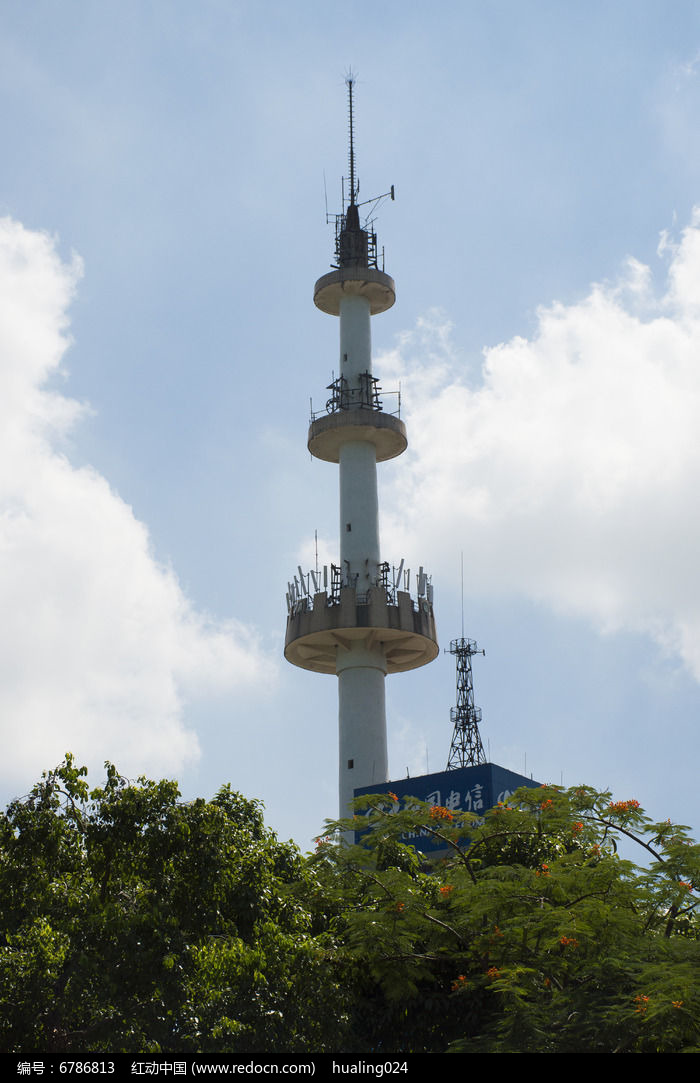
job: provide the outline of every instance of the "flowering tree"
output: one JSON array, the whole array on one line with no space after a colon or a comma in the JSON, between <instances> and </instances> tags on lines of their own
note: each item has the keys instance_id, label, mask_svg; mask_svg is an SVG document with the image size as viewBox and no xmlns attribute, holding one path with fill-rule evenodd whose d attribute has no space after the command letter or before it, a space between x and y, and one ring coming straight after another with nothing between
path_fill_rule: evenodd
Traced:
<instances>
[{"instance_id":1,"label":"flowering tree","mask_svg":"<svg viewBox=\"0 0 700 1083\"><path fill-rule=\"evenodd\" d=\"M700 1013L698 906L700 851L681 826L650 822L635 801L618 801L589 789L524 789L481 819L420 803L402 809L392 794L357 801L358 820L331 824L314 857L305 857L265 828L259 804L224 788L212 801L181 802L175 782L127 781L109 764L104 786L89 790L85 771L69 758L0 816L0 1046L4 1051L168 1053L231 1053L241 1057L272 1051L388 1055L423 1051L562 1052L697 1051ZM441 841L445 856L429 866L402 838L417 829ZM619 837L637 841L643 860L638 867L617 855ZM337 842L338 831L363 828L357 846Z\"/></svg>"},{"instance_id":2,"label":"flowering tree","mask_svg":"<svg viewBox=\"0 0 700 1083\"><path fill-rule=\"evenodd\" d=\"M700 886L700 851L682 826L651 822L635 800L619 801L584 786L569 790L547 787L519 790L510 803L497 806L482 819L418 802L401 810L393 794L358 799L356 819L331 825L334 830L363 829L358 846L320 844L316 865L336 890L335 928L356 993L353 1033L375 1051L554 1052L653 1052L698 1051L700 1018L698 890ZM427 868L402 838L417 830L431 834L444 845L444 858ZM617 856L621 835L639 844L640 866Z\"/></svg>"}]
</instances>

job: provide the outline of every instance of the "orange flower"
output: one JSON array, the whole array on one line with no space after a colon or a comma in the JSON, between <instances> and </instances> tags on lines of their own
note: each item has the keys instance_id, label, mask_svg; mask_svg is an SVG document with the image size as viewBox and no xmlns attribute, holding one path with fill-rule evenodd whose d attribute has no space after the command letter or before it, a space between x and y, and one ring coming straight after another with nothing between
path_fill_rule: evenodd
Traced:
<instances>
[{"instance_id":1,"label":"orange flower","mask_svg":"<svg viewBox=\"0 0 700 1083\"><path fill-rule=\"evenodd\" d=\"M404 903L399 901L395 905L395 911L398 913L402 913L405 909L405 905Z\"/></svg>"},{"instance_id":2,"label":"orange flower","mask_svg":"<svg viewBox=\"0 0 700 1083\"><path fill-rule=\"evenodd\" d=\"M433 805L430 810L430 817L435 820L446 820L450 821L453 820L453 815L445 807L437 805Z\"/></svg>"},{"instance_id":3,"label":"orange flower","mask_svg":"<svg viewBox=\"0 0 700 1083\"><path fill-rule=\"evenodd\" d=\"M487 971L487 977L492 980L494 980L500 977L500 970L495 966L491 966Z\"/></svg>"},{"instance_id":4,"label":"orange flower","mask_svg":"<svg viewBox=\"0 0 700 1083\"><path fill-rule=\"evenodd\" d=\"M680 880L682 881L679 881L679 885L687 890L692 892L693 890L693 886L691 883L684 881Z\"/></svg>"},{"instance_id":5,"label":"orange flower","mask_svg":"<svg viewBox=\"0 0 700 1083\"><path fill-rule=\"evenodd\" d=\"M634 1001L637 1006L634 1011L639 1014L644 1014L646 1011L648 1006L649 998L648 996L640 994L635 997Z\"/></svg>"},{"instance_id":6,"label":"orange flower","mask_svg":"<svg viewBox=\"0 0 700 1083\"><path fill-rule=\"evenodd\" d=\"M640 807L639 803L636 799L631 799L626 801L610 802L609 806L611 811L617 813L621 813L632 809L636 809Z\"/></svg>"},{"instance_id":7,"label":"orange flower","mask_svg":"<svg viewBox=\"0 0 700 1083\"><path fill-rule=\"evenodd\" d=\"M540 805L540 809L544 810L548 807L552 807L553 803L551 799L547 799L547 800L541 803Z\"/></svg>"},{"instance_id":8,"label":"orange flower","mask_svg":"<svg viewBox=\"0 0 700 1083\"><path fill-rule=\"evenodd\" d=\"M542 864L539 870L535 870L535 875L540 876L550 876L550 871L549 866L545 864Z\"/></svg>"},{"instance_id":9,"label":"orange flower","mask_svg":"<svg viewBox=\"0 0 700 1083\"><path fill-rule=\"evenodd\" d=\"M454 889L453 885L447 884L439 887L440 894L445 897L449 896Z\"/></svg>"},{"instance_id":10,"label":"orange flower","mask_svg":"<svg viewBox=\"0 0 700 1083\"><path fill-rule=\"evenodd\" d=\"M564 935L560 939L560 944L564 947L570 946L574 947L578 947L578 940L574 938L568 937Z\"/></svg>"},{"instance_id":11,"label":"orange flower","mask_svg":"<svg viewBox=\"0 0 700 1083\"><path fill-rule=\"evenodd\" d=\"M572 835L578 835L583 829L583 822L575 822L572 826Z\"/></svg>"},{"instance_id":12,"label":"orange flower","mask_svg":"<svg viewBox=\"0 0 700 1083\"><path fill-rule=\"evenodd\" d=\"M393 792L389 791L388 795L394 802L398 802L398 798L397 797Z\"/></svg>"},{"instance_id":13,"label":"orange flower","mask_svg":"<svg viewBox=\"0 0 700 1083\"><path fill-rule=\"evenodd\" d=\"M452 984L452 991L455 992L460 990L466 988L469 984L465 975L459 975Z\"/></svg>"},{"instance_id":14,"label":"orange flower","mask_svg":"<svg viewBox=\"0 0 700 1083\"><path fill-rule=\"evenodd\" d=\"M676 1001L672 1001L672 1006L675 1008L679 1009L682 1007L684 1002L682 1000L678 1000Z\"/></svg>"}]
</instances>

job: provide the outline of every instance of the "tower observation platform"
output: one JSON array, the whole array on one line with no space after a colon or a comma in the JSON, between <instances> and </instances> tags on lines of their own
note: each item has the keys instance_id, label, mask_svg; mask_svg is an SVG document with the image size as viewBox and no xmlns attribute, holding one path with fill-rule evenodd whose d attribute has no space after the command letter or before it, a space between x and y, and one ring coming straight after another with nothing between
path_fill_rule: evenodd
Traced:
<instances>
[{"instance_id":1,"label":"tower observation platform","mask_svg":"<svg viewBox=\"0 0 700 1083\"><path fill-rule=\"evenodd\" d=\"M395 567L380 558L377 465L401 455L407 446L406 426L400 417L400 397L396 395L396 410L385 409L382 391L372 371L370 318L389 309L395 302L395 281L377 265L376 236L368 219L361 225L355 171L353 119L353 78L349 76L350 148L349 202L336 217L336 261L331 272L320 277L314 286L314 303L322 312L339 318L340 346L340 375L331 382L325 409L311 415L307 445L313 457L338 465L340 486L340 563L305 573L300 567L288 585L285 657L293 664L316 673L337 674L339 685L339 768L340 816L347 815L354 789L388 781L385 675L414 669L433 660L438 653L432 582L421 566L413 577L402 561Z\"/></svg>"}]
</instances>

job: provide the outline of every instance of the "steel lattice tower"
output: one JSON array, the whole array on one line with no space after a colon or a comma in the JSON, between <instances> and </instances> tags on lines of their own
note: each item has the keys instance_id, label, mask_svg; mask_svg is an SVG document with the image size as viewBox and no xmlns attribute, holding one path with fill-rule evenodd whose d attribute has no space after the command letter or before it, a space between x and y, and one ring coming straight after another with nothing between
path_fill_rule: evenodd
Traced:
<instances>
[{"instance_id":1,"label":"steel lattice tower","mask_svg":"<svg viewBox=\"0 0 700 1083\"><path fill-rule=\"evenodd\" d=\"M339 770L340 816L347 816L354 789L388 780L385 675L409 670L433 661L438 652L430 578L421 567L416 576L415 597L411 596L411 577L402 560L396 567L380 559L377 465L403 453L407 446L406 427L397 410L385 410L378 381L372 372L370 319L395 304L395 283L378 265L376 237L370 215L383 196L371 201L370 214L361 222L353 127L353 76L347 78L350 124L349 197L337 219L334 269L316 281L313 302L322 312L339 317L340 343L339 376L331 382L325 410L312 414L307 444L312 456L339 466L340 510L340 553L338 563L306 573L300 568L288 585L285 657L295 665L319 673L337 674L339 695Z\"/></svg>"},{"instance_id":2,"label":"steel lattice tower","mask_svg":"<svg viewBox=\"0 0 700 1083\"><path fill-rule=\"evenodd\" d=\"M471 657L475 654L486 652L478 650L476 641L462 638L451 641L450 653L456 656L456 671L457 705L451 709L450 717L454 727L447 765L447 770L469 766L475 766L487 763L479 731L482 713L474 704L473 682Z\"/></svg>"}]
</instances>

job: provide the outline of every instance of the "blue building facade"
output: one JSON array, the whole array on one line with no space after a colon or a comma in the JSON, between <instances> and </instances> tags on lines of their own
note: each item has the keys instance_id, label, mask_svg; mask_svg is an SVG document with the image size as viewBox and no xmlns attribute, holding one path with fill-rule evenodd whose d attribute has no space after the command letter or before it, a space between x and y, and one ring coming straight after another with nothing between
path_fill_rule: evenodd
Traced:
<instances>
[{"instance_id":1,"label":"blue building facade","mask_svg":"<svg viewBox=\"0 0 700 1083\"><path fill-rule=\"evenodd\" d=\"M454 813L470 813L481 815L501 802L506 803L515 790L523 786L535 788L541 784L533 779L494 764L489 763L408 778L356 789L353 796L358 797L369 794L392 792L398 799L399 807L403 807L411 797L435 805L439 805ZM433 854L444 848L427 833L417 833L402 837L403 841L412 845L418 850L427 854Z\"/></svg>"}]
</instances>

